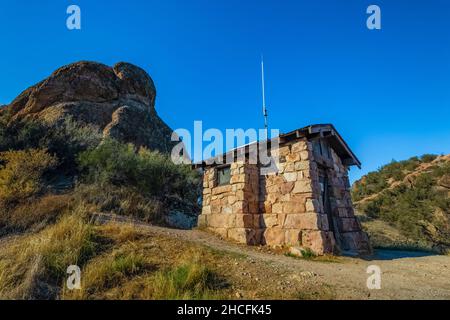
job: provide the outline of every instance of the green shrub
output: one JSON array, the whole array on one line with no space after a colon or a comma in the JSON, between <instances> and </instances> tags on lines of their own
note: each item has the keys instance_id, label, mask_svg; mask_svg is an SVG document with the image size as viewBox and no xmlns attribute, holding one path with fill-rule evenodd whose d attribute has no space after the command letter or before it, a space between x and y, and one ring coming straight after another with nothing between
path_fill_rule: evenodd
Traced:
<instances>
[{"instance_id":1,"label":"green shrub","mask_svg":"<svg viewBox=\"0 0 450 320\"><path fill-rule=\"evenodd\" d=\"M433 161L437 158L437 155L431 154L425 154L421 156L421 161L425 163L429 163Z\"/></svg>"},{"instance_id":2,"label":"green shrub","mask_svg":"<svg viewBox=\"0 0 450 320\"><path fill-rule=\"evenodd\" d=\"M99 129L95 126L87 124L81 124L68 117L60 125L50 128L45 136L41 141L41 147L48 148L49 152L56 155L60 161L60 168L66 171L75 171L77 167L77 163L76 161L79 154L84 151L93 149L98 146L102 139L102 135Z\"/></svg>"},{"instance_id":3,"label":"green shrub","mask_svg":"<svg viewBox=\"0 0 450 320\"><path fill-rule=\"evenodd\" d=\"M41 141L45 136L48 128L43 123L32 120L25 119L14 121L10 123L10 119L6 114L3 118L4 126L1 132L2 136L0 140L0 151L17 150L21 150L30 148L39 149L42 145Z\"/></svg>"},{"instance_id":4,"label":"green shrub","mask_svg":"<svg viewBox=\"0 0 450 320\"><path fill-rule=\"evenodd\" d=\"M165 208L188 208L193 214L198 208L197 202L201 191L200 176L187 165L177 165L172 162L169 156L142 148L137 152L132 144L123 144L112 139L107 139L95 149L81 153L79 159L80 166L84 174L84 181L96 185L106 190L115 190L107 186L114 186L116 191L124 188L134 190L128 194L138 193L144 198L156 203L160 202ZM133 206L133 203L124 204L120 207Z\"/></svg>"},{"instance_id":5,"label":"green shrub","mask_svg":"<svg viewBox=\"0 0 450 320\"><path fill-rule=\"evenodd\" d=\"M81 153L79 157L79 163L81 168L85 173L84 177L87 182L92 183L96 183L102 186L111 184L116 185L127 185L138 186L139 179L137 169L138 163L138 159L135 152L135 147L131 144L123 144L111 139L107 139L95 149L91 151Z\"/></svg>"},{"instance_id":6,"label":"green shrub","mask_svg":"<svg viewBox=\"0 0 450 320\"><path fill-rule=\"evenodd\" d=\"M6 109L0 108L0 151L4 151L8 150L4 147L8 144L8 140L7 127L9 122L11 118L11 114L9 110L10 109Z\"/></svg>"},{"instance_id":7,"label":"green shrub","mask_svg":"<svg viewBox=\"0 0 450 320\"><path fill-rule=\"evenodd\" d=\"M302 257L306 259L311 259L316 257L317 256L310 248L306 248L301 250Z\"/></svg>"},{"instance_id":8,"label":"green shrub","mask_svg":"<svg viewBox=\"0 0 450 320\"><path fill-rule=\"evenodd\" d=\"M79 153L96 147L100 143L102 136L98 128L92 125L83 125L75 121L70 116L57 124L50 125L42 121L24 119L7 124L7 115L0 117L0 126L5 122L5 124L0 131L0 151L34 149L47 149L49 153L55 155L59 160L59 168L65 171L73 172L76 167L76 159Z\"/></svg>"}]
</instances>

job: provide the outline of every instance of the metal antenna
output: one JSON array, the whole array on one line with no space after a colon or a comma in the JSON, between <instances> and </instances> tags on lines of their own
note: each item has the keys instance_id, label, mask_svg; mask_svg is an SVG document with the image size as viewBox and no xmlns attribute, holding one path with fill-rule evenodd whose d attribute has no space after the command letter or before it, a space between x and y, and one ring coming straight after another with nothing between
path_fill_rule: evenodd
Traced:
<instances>
[{"instance_id":1,"label":"metal antenna","mask_svg":"<svg viewBox=\"0 0 450 320\"><path fill-rule=\"evenodd\" d=\"M266 132L266 137L268 140L268 115L266 106L265 95L265 87L264 68L264 64L263 55L261 55L261 66L262 84L262 100L263 106L262 104L263 110L264 121L264 125Z\"/></svg>"}]
</instances>

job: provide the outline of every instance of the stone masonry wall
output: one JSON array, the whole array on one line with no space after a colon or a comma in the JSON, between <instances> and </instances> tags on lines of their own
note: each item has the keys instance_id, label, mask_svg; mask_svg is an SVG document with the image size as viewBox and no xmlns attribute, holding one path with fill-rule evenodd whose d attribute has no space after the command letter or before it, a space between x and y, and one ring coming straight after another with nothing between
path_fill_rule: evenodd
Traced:
<instances>
[{"instance_id":1,"label":"stone masonry wall","mask_svg":"<svg viewBox=\"0 0 450 320\"><path fill-rule=\"evenodd\" d=\"M366 233L362 231L361 225L354 212L351 196L350 184L348 176L348 171L347 167L343 165L339 156L332 150L332 163L328 164L327 174L329 179L329 185L332 190L330 202L333 216L337 221L341 242L340 244L341 250L353 252L360 254L367 254L372 251L368 237Z\"/></svg>"},{"instance_id":2,"label":"stone masonry wall","mask_svg":"<svg viewBox=\"0 0 450 320\"><path fill-rule=\"evenodd\" d=\"M231 164L231 179L229 185L221 186L217 186L217 176L215 168L209 168L205 170L203 182L204 189L203 194L203 204L202 215L199 216L199 226L203 226L225 238L229 238L242 243L253 244L259 244L261 241L261 231L259 227L259 221L258 217L259 209L258 195L259 191L259 170L257 166L244 163L245 162L236 162Z\"/></svg>"},{"instance_id":3,"label":"stone masonry wall","mask_svg":"<svg viewBox=\"0 0 450 320\"><path fill-rule=\"evenodd\" d=\"M261 225L264 230L263 234L262 243L269 245L299 245L310 248L318 254L331 253L334 245L333 234L328 231L328 221L319 202L320 187L317 172L317 168L313 158L312 144L305 139L289 145L284 145L274 152L279 156L279 173L260 177L260 201Z\"/></svg>"}]
</instances>

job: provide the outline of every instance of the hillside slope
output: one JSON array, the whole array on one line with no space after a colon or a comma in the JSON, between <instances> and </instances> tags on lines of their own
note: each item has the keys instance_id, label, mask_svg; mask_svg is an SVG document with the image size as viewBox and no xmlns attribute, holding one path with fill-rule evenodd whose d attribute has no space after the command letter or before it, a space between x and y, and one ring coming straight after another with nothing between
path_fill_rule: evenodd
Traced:
<instances>
[{"instance_id":1,"label":"hillside slope","mask_svg":"<svg viewBox=\"0 0 450 320\"><path fill-rule=\"evenodd\" d=\"M9 104L0 108L0 236L39 229L55 222L68 208L71 201L60 196L75 193L78 200L95 207L95 211L104 211L138 217L143 220L184 228L190 227L195 223L198 210L198 198L200 191L200 176L187 165L177 165L171 161L171 151L176 142L171 142L172 130L158 116L155 108L156 90L153 80L143 69L128 63L120 62L111 67L101 63L82 61L61 67L37 84L28 88Z\"/></svg>"},{"instance_id":2,"label":"hillside slope","mask_svg":"<svg viewBox=\"0 0 450 320\"><path fill-rule=\"evenodd\" d=\"M426 155L399 162L394 161L375 172L370 173L354 183L352 190L352 194L355 206L365 227L371 236L375 246L414 246L440 252L448 252L450 244L450 155L437 156L433 155Z\"/></svg>"}]
</instances>

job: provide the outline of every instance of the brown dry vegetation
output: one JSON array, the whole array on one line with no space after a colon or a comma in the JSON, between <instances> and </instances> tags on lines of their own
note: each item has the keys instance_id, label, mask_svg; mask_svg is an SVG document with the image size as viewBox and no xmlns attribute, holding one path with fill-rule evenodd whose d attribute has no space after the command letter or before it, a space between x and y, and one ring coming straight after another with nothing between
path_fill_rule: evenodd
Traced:
<instances>
[{"instance_id":1,"label":"brown dry vegetation","mask_svg":"<svg viewBox=\"0 0 450 320\"><path fill-rule=\"evenodd\" d=\"M26 199L42 191L43 187L42 178L43 174L55 166L58 160L45 150L31 149L27 150L0 152L0 202L6 204Z\"/></svg>"},{"instance_id":2,"label":"brown dry vegetation","mask_svg":"<svg viewBox=\"0 0 450 320\"><path fill-rule=\"evenodd\" d=\"M95 211L93 207L73 203L72 208L62 210L55 221L39 231L35 230L0 239L0 298L7 299L323 299L366 299L372 294L373 298L440 298L449 296L447 270L450 265L447 257L426 257L419 259L401 259L394 261L364 261L359 259L318 257L300 259L284 256L282 250L274 250L264 247L251 247L226 242L199 230L189 231L169 229L136 222L110 222L90 213ZM383 290L369 293L365 286L367 265L379 264L383 271ZM71 291L65 287L67 278L66 267L75 264L81 267L82 289Z\"/></svg>"},{"instance_id":3,"label":"brown dry vegetation","mask_svg":"<svg viewBox=\"0 0 450 320\"><path fill-rule=\"evenodd\" d=\"M64 278L67 266L75 264L82 264L95 254L97 249L93 227L85 222L86 216L85 208L80 206L74 212L63 216L54 224L36 233L27 234L17 237L13 240L3 244L0 250L0 294L1 298L22 299L46 299L54 297L57 293L59 285Z\"/></svg>"},{"instance_id":4,"label":"brown dry vegetation","mask_svg":"<svg viewBox=\"0 0 450 320\"><path fill-rule=\"evenodd\" d=\"M103 225L92 225L85 207L81 206L69 213L63 214L57 222L36 233L18 236L13 239L4 241L0 249L0 298L13 299L225 299L244 298L259 299L272 298L309 299L334 298L333 288L300 281L284 284L272 285L272 281L280 280L280 271L266 265L257 265L245 255L236 254L212 249L208 247L166 236L151 234L131 225L110 223ZM65 288L67 266L75 264L82 268L82 289L71 291Z\"/></svg>"},{"instance_id":5,"label":"brown dry vegetation","mask_svg":"<svg viewBox=\"0 0 450 320\"><path fill-rule=\"evenodd\" d=\"M37 199L28 199L22 202L21 204L9 209L3 208L1 209L0 220L0 225L1 229L0 234L23 232L29 230L37 231L45 227L50 223L54 222L61 213L62 212L70 207L72 198L71 195L53 195L49 194Z\"/></svg>"}]
</instances>

